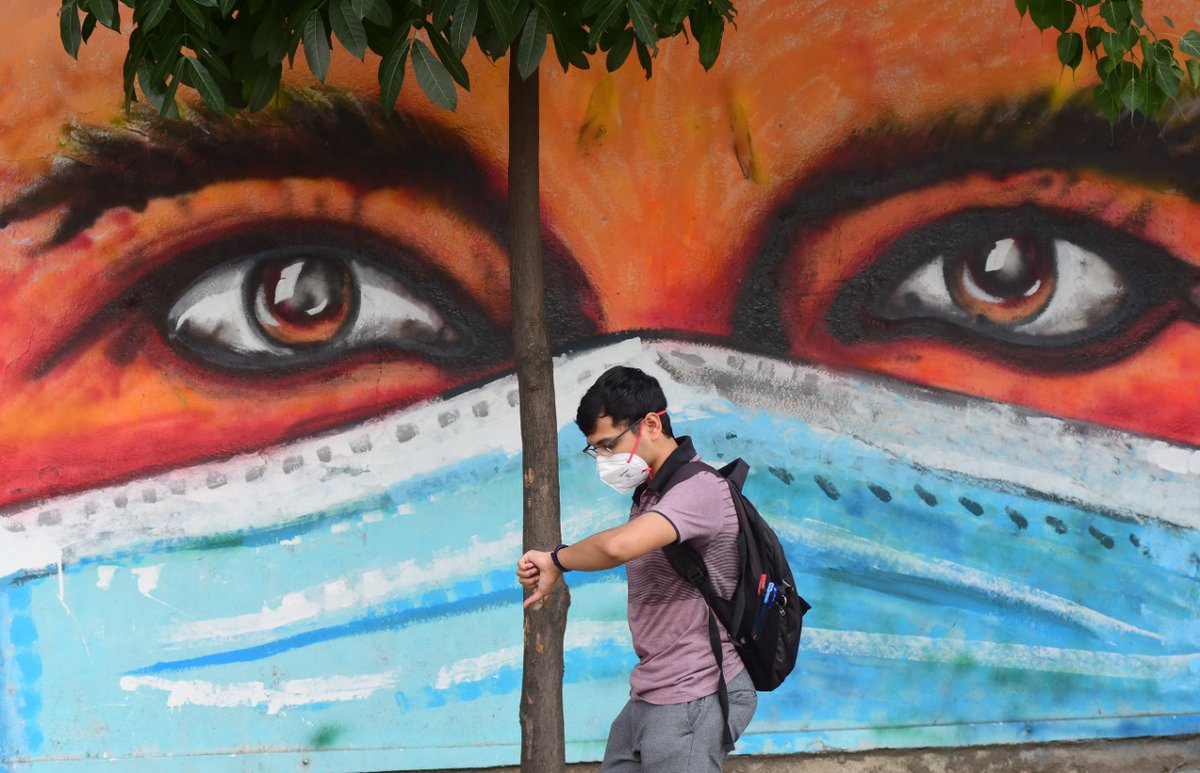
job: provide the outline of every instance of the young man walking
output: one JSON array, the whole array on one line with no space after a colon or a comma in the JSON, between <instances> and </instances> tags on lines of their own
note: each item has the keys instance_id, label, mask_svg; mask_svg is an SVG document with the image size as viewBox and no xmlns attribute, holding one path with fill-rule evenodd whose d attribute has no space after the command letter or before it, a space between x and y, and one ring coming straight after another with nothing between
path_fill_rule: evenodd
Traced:
<instances>
[{"instance_id":1,"label":"young man walking","mask_svg":"<svg viewBox=\"0 0 1200 773\"><path fill-rule=\"evenodd\" d=\"M738 518L727 483L714 472L701 472L662 492L673 474L683 465L699 458L689 437L673 437L664 393L656 379L635 368L617 366L603 373L581 400L575 421L588 440L583 452L595 458L600 479L623 495L634 491L634 502L628 522L549 551L529 551L520 558L516 571L521 584L534 592L525 601L526 608L548 596L565 571L601 571L625 564L628 583L628 620L638 661L630 677L631 698L612 725L602 767L603 773L690 773L720 771L726 755L723 712L718 699L719 673L710 638L708 606L698 590L677 574L660 548L683 541L700 551L716 594L731 597L739 571L737 549ZM719 626L731 737L737 739L748 724L758 703L753 685L723 626Z\"/></svg>"}]
</instances>

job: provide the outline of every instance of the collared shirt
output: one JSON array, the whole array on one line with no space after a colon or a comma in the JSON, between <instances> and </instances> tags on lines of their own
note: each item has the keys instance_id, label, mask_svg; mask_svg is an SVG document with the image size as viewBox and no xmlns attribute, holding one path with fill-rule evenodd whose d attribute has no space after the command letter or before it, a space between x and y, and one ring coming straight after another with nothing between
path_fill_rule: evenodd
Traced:
<instances>
[{"instance_id":1,"label":"collared shirt","mask_svg":"<svg viewBox=\"0 0 1200 773\"><path fill-rule=\"evenodd\" d=\"M709 637L708 607L699 591L679 575L659 549L626 563L629 595L628 617L634 648L639 660L631 675L631 697L645 702L662 705L687 702L717 692L717 668ZM690 438L680 437L677 449L668 457L654 478L637 489L630 520L655 511L672 523L679 541L695 546L702 556L716 594L729 599L735 587L739 568L736 543L738 527L737 516L727 482L711 471L700 472L661 495L661 489L682 464L698 459ZM745 669L723 626L719 625L723 648L723 669L727 682Z\"/></svg>"}]
</instances>

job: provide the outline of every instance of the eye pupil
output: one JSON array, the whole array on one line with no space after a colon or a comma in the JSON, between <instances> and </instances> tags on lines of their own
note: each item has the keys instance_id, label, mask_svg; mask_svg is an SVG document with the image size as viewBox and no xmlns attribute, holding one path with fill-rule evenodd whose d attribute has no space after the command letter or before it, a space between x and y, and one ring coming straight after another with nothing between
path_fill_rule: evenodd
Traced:
<instances>
[{"instance_id":1,"label":"eye pupil","mask_svg":"<svg viewBox=\"0 0 1200 773\"><path fill-rule=\"evenodd\" d=\"M1015 237L1001 240L974 250L961 258L964 266L977 287L989 295L1002 300L1024 298L1037 291L1040 283L1044 282L1052 271L1054 258L1052 245L1044 245L1032 237Z\"/></svg>"},{"instance_id":2,"label":"eye pupil","mask_svg":"<svg viewBox=\"0 0 1200 773\"><path fill-rule=\"evenodd\" d=\"M255 283L254 317L262 330L276 342L289 345L326 343L336 336L348 320L353 288L353 280L348 263L340 258L323 256L307 256L265 261L258 268Z\"/></svg>"},{"instance_id":3,"label":"eye pupil","mask_svg":"<svg viewBox=\"0 0 1200 773\"><path fill-rule=\"evenodd\" d=\"M1046 308L1054 292L1057 258L1053 242L1028 236L1016 236L995 241L983 241L963 251L946 263L946 283L955 302L963 310L982 321L1003 325L1023 324L1032 320Z\"/></svg>"}]
</instances>

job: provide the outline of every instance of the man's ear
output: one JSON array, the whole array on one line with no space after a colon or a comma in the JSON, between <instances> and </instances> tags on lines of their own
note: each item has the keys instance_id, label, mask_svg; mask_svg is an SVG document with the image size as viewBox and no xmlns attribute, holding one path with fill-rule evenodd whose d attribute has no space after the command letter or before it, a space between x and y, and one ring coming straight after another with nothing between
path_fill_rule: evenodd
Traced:
<instances>
[{"instance_id":1,"label":"man's ear","mask_svg":"<svg viewBox=\"0 0 1200 773\"><path fill-rule=\"evenodd\" d=\"M643 423L646 432L651 440L656 439L663 435L663 430L661 418L657 413L651 412L644 418Z\"/></svg>"}]
</instances>

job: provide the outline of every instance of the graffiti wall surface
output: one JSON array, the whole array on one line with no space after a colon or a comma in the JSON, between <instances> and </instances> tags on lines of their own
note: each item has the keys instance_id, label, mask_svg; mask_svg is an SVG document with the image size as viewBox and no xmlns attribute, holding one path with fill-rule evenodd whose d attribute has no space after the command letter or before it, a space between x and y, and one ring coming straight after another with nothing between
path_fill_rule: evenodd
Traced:
<instances>
[{"instance_id":1,"label":"graffiti wall surface","mask_svg":"<svg viewBox=\"0 0 1200 773\"><path fill-rule=\"evenodd\" d=\"M629 504L601 484L571 421L580 394L610 364L635 364L662 380L674 425L712 461L744 457L753 467L746 491L777 526L812 609L797 674L761 705L738 750L749 754L1200 733L1200 317L1200 152L1197 105L1184 102L1165 127L1110 129L1058 68L1048 44L1006 4L887 2L746 2L716 68L706 75L683 40L664 46L655 75L546 72L543 82L543 211L559 414L565 540L622 522ZM327 88L294 74L287 93L260 116L221 117L192 109L173 122L120 109L121 41L98 35L75 63L60 52L54 6L3 2L11 38L0 54L0 771L354 771L497 765L518 760L522 611L512 570L520 549L521 473L504 233L505 65L472 60L473 91L453 114L437 111L408 85L396 120L379 115L374 63L335 58ZM634 660L626 625L623 571L572 576L564 690L569 759L598 760ZM1160 3L1179 25L1200 26L1193 3ZM1004 47L982 46L965 31L1002 35Z\"/></svg>"}]
</instances>

